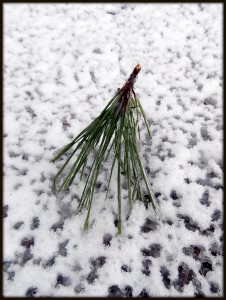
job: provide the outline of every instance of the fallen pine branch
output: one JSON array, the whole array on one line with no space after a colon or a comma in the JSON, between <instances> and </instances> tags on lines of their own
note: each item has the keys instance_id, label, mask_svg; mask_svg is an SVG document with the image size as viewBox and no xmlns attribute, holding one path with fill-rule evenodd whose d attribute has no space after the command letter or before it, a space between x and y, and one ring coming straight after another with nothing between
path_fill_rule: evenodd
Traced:
<instances>
[{"instance_id":1,"label":"fallen pine branch","mask_svg":"<svg viewBox=\"0 0 226 300\"><path fill-rule=\"evenodd\" d=\"M121 191L121 180L122 174L126 177L128 194L128 202L130 206L136 200L142 201L147 208L150 202L155 212L157 208L155 199L151 189L149 181L144 168L137 143L137 139L140 138L140 129L138 123L141 115L145 124L150 138L152 137L148 122L141 104L134 91L134 84L137 76L141 69L140 65L137 65L123 87L117 91L116 95L112 98L97 118L69 143L57 151L52 161L53 163L62 158L69 150L73 149L71 153L55 176L53 182L53 186L58 192L68 189L74 180L77 174L80 173L80 180L82 180L84 173L84 169L88 170L88 174L78 207L76 211L80 211L84 208L87 208L87 216L84 225L84 229L87 230L89 225L89 220L96 184L103 162L107 160L110 152L114 152L107 186L106 199L107 197L114 168L117 167L118 211L118 233L122 234L122 217L121 204L122 200ZM72 165L70 170L64 178L62 183L56 189L56 183L65 168L74 156L77 151L77 156ZM96 153L93 156L91 166L88 168L88 161L92 156L94 148Z\"/></svg>"}]
</instances>

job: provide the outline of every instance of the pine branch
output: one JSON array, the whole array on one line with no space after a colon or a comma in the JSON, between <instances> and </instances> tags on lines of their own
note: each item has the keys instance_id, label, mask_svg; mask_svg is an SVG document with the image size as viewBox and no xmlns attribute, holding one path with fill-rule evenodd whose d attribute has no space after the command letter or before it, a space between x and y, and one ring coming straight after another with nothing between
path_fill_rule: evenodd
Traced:
<instances>
[{"instance_id":1,"label":"pine branch","mask_svg":"<svg viewBox=\"0 0 226 300\"><path fill-rule=\"evenodd\" d=\"M68 144L64 146L56 152L52 162L56 162L58 160L75 146L74 149L55 176L53 182L53 188L59 192L70 187L77 174L80 173L80 180L82 180L85 169L89 171L77 210L80 211L84 208L88 210L83 229L87 230L89 226L89 220L94 194L99 173L103 162L107 160L113 148L114 155L107 186L106 199L110 188L110 184L116 161L118 162L117 167L118 211L118 234L122 233L121 184L121 173L125 176L127 181L128 197L128 202L130 206L135 199L142 201L147 208L149 201L155 212L157 208L155 199L151 189L150 184L142 162L137 143L137 138L140 138L139 120L139 116L142 116L151 139L151 133L146 116L141 104L134 91L134 84L138 74L142 68L138 64L124 85L109 102L98 117ZM65 168L77 152L77 156L70 170L67 174L60 186L56 189L56 183ZM93 163L88 170L87 166L89 158ZM145 193L141 184L144 183L145 189ZM96 149L93 156L93 149Z\"/></svg>"}]
</instances>

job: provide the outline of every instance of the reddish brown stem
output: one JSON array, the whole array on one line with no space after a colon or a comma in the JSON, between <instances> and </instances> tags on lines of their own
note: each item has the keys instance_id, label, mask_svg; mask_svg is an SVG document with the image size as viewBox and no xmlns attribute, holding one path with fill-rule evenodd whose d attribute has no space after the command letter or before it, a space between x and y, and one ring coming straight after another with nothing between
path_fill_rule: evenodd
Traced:
<instances>
[{"instance_id":1,"label":"reddish brown stem","mask_svg":"<svg viewBox=\"0 0 226 300\"><path fill-rule=\"evenodd\" d=\"M125 84L120 90L120 94L122 95L122 100L125 104L125 106L127 106L131 93L132 89L133 91L133 86L135 82L136 78L136 77L140 71L141 70L141 66L138 64L134 69L129 78Z\"/></svg>"}]
</instances>

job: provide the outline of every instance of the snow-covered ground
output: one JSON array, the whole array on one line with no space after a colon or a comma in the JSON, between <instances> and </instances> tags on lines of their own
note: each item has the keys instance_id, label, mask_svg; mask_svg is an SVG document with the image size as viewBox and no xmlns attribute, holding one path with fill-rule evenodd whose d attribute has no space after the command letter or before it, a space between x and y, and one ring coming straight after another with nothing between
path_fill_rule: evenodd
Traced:
<instances>
[{"instance_id":1,"label":"snow-covered ground","mask_svg":"<svg viewBox=\"0 0 226 300\"><path fill-rule=\"evenodd\" d=\"M223 184L222 126L222 4L58 4L4 4L4 216L4 296L11 296L121 296L223 296L222 278L223 232L222 204ZM56 196L52 190L52 179L61 164L50 164L55 150L67 143L97 116L116 91L125 81L138 63L143 67L134 86L146 113L153 133L152 141L146 139L146 128L142 129L143 138L140 147L151 184L159 204L160 218L139 202L135 202L130 213L125 202L123 209L123 234L119 238L116 227L117 199L113 180L108 201L104 201L106 184L105 171L101 174L91 213L91 229L85 234L82 229L86 212L74 215L82 189L81 185L77 179L70 191Z\"/></svg>"}]
</instances>

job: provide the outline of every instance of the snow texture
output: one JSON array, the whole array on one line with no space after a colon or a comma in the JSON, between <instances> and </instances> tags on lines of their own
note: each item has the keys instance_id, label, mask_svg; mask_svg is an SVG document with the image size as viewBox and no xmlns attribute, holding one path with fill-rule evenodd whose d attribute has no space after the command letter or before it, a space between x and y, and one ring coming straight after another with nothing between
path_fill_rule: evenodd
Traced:
<instances>
[{"instance_id":1,"label":"snow texture","mask_svg":"<svg viewBox=\"0 0 226 300\"><path fill-rule=\"evenodd\" d=\"M4 296L151 296L223 296L222 278L223 234L222 204L223 184L222 125L222 4L24 4L4 4L4 200L3 207L4 229ZM82 232L86 211L76 215L75 211L82 191L82 185L77 178L69 192L56 195L52 190L52 178L62 163L50 164L54 151L68 142L75 136L99 114L118 88L122 86L138 62L142 68L135 86L153 132L153 139L149 141L145 126L141 130L140 152L159 206L160 217L137 201L128 210L127 199L123 199L123 236L117 236L117 208L116 177L112 182L108 200L104 202L108 165L104 165L100 175L90 219L91 225L88 233Z\"/></svg>"}]
</instances>

